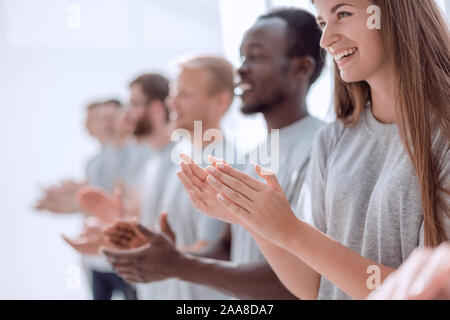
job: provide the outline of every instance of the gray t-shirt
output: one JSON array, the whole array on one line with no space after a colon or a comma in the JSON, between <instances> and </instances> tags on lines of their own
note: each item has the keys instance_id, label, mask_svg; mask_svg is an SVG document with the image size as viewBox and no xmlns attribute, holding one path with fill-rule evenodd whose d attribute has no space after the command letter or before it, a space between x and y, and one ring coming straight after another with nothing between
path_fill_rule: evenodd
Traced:
<instances>
[{"instance_id":1,"label":"gray t-shirt","mask_svg":"<svg viewBox=\"0 0 450 320\"><path fill-rule=\"evenodd\" d=\"M176 245L180 248L192 245L201 240L214 241L220 236L225 226L223 222L204 215L193 207L187 193L176 175L176 171L180 169L178 163L174 163L171 158L171 152L179 153L186 150L178 145L171 144L169 148L165 149L158 161L154 155L147 171L146 180L149 196L145 201L146 208L143 213L143 223L152 230L160 231L159 222L160 212L168 211L168 221L176 236ZM213 289L176 279L169 279L146 284L138 285L138 297L143 300L181 300L210 299L225 299L224 295ZM171 151L174 147L178 151Z\"/></svg>"},{"instance_id":2,"label":"gray t-shirt","mask_svg":"<svg viewBox=\"0 0 450 320\"><path fill-rule=\"evenodd\" d=\"M86 167L86 178L89 184L99 187L111 192L116 185L123 184L131 190L135 188L139 178L142 174L145 164L152 155L152 151L148 145L141 145L133 143L129 143L121 147L117 147L112 145L106 145L102 147L101 152L90 160ZM83 256L83 265L94 269L100 272L112 272L113 270L107 262L104 256L99 255L97 256Z\"/></svg>"},{"instance_id":3,"label":"gray t-shirt","mask_svg":"<svg viewBox=\"0 0 450 320\"><path fill-rule=\"evenodd\" d=\"M398 268L408 257L416 247L423 244L423 221L421 195L418 180L411 161L402 144L395 124L382 124L375 119L368 106L354 127L345 127L338 121L323 128L319 133L314 143L308 170L295 211L297 216L355 252L364 257L392 268ZM450 182L450 161L449 143L438 131L433 137L433 151L439 164L439 179L448 189ZM322 276L318 295L318 299L348 299L351 298ZM450 235L450 220L445 219L447 235ZM444 195L446 201L449 202L449 197Z\"/></svg>"},{"instance_id":4,"label":"gray t-shirt","mask_svg":"<svg viewBox=\"0 0 450 320\"><path fill-rule=\"evenodd\" d=\"M310 155L312 143L316 134L323 125L323 122L313 117L309 116L279 130L279 169L276 173L279 182L291 204L296 203L300 191L300 187L304 178L305 171ZM239 263L248 263L262 261L264 258L256 243L247 231L239 225L232 225L231 261ZM251 176L256 177L253 165L249 165L245 171ZM266 142L267 148L270 151L271 136L269 135Z\"/></svg>"}]
</instances>

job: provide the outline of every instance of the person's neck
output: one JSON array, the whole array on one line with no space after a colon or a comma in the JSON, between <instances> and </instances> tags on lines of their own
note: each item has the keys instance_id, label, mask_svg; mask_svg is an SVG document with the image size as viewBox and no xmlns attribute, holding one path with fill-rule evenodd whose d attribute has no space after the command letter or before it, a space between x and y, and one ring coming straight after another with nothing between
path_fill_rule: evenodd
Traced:
<instances>
[{"instance_id":1,"label":"person's neck","mask_svg":"<svg viewBox=\"0 0 450 320\"><path fill-rule=\"evenodd\" d=\"M112 142L113 145L117 148L121 148L126 145L128 141L127 136L123 135L124 136L116 136Z\"/></svg>"},{"instance_id":2,"label":"person's neck","mask_svg":"<svg viewBox=\"0 0 450 320\"><path fill-rule=\"evenodd\" d=\"M370 79L367 81L370 87L372 104L372 112L375 118L379 121L386 124L390 124L395 123L397 119L396 115L395 96L395 76L392 68L386 67L380 71Z\"/></svg>"},{"instance_id":3,"label":"person's neck","mask_svg":"<svg viewBox=\"0 0 450 320\"><path fill-rule=\"evenodd\" d=\"M289 99L278 105L271 108L267 111L263 113L267 127L268 132L270 133L272 129L281 129L290 125L308 116L309 114L307 110L306 97L304 94L302 97L297 97L294 99Z\"/></svg>"},{"instance_id":4,"label":"person's neck","mask_svg":"<svg viewBox=\"0 0 450 320\"><path fill-rule=\"evenodd\" d=\"M147 136L145 140L152 148L158 151L163 149L168 145L171 143L171 139L170 132L167 126L163 126L159 128L154 128L151 135Z\"/></svg>"}]
</instances>

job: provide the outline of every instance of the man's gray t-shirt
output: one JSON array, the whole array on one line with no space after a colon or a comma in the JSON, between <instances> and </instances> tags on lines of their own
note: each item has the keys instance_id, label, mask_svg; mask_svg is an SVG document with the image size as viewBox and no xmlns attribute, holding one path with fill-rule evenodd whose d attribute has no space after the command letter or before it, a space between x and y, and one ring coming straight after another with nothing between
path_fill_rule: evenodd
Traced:
<instances>
[{"instance_id":1,"label":"man's gray t-shirt","mask_svg":"<svg viewBox=\"0 0 450 320\"><path fill-rule=\"evenodd\" d=\"M147 169L146 182L149 186L145 188L149 194L146 200L142 218L144 225L156 231L160 231L159 221L160 213L164 211L168 211L168 222L176 236L176 247L181 248L193 245L199 241L215 241L223 231L225 224L221 221L206 216L193 207L187 194L177 176L176 171L180 170L178 163L174 163L171 158L171 152L181 153L183 146L171 144L161 155L159 160L154 155L151 162ZM147 284L137 285L139 298L145 300L185 300L208 299L225 299L224 295L215 290L177 279L168 279Z\"/></svg>"},{"instance_id":2,"label":"man's gray t-shirt","mask_svg":"<svg viewBox=\"0 0 450 320\"><path fill-rule=\"evenodd\" d=\"M279 168L276 175L279 182L291 204L296 203L304 177L305 171L310 155L312 143L316 134L323 125L323 122L313 117L309 116L279 130ZM263 261L264 258L256 243L247 231L241 225L232 225L231 261L238 263L247 263ZM245 171L251 176L257 177L252 165L249 165ZM269 135L266 142L267 149L270 150L271 137Z\"/></svg>"},{"instance_id":3,"label":"man's gray t-shirt","mask_svg":"<svg viewBox=\"0 0 450 320\"><path fill-rule=\"evenodd\" d=\"M315 140L307 173L295 211L297 216L355 252L364 257L392 268L398 268L417 246L423 245L423 222L421 194L417 176L411 161L402 144L395 124L382 124L374 118L370 107L366 107L361 117L354 127L345 127L338 121L325 127L320 131ZM444 187L450 189L450 159L449 144L439 131L433 135L432 148L439 165L439 180ZM318 299L349 299L350 297L322 276L318 295ZM450 220L445 218L447 236L450 235ZM449 195L443 195L449 205Z\"/></svg>"}]
</instances>

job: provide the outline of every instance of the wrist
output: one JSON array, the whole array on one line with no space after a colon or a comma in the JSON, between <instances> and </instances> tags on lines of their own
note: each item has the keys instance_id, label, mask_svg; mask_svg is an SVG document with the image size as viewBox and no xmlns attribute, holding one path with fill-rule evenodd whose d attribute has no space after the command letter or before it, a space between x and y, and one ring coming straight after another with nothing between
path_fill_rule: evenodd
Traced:
<instances>
[{"instance_id":1,"label":"wrist","mask_svg":"<svg viewBox=\"0 0 450 320\"><path fill-rule=\"evenodd\" d=\"M175 278L181 280L186 280L186 275L188 270L190 266L191 260L188 255L188 254L178 249L175 249L176 253L173 260L172 267L173 265L172 271L170 275L171 278Z\"/></svg>"},{"instance_id":2,"label":"wrist","mask_svg":"<svg viewBox=\"0 0 450 320\"><path fill-rule=\"evenodd\" d=\"M294 248L299 241L303 241L302 238L303 231L302 233L303 222L299 219L293 214L288 220L290 220L286 224L282 231L277 234L277 241L278 245L290 251Z\"/></svg>"}]
</instances>

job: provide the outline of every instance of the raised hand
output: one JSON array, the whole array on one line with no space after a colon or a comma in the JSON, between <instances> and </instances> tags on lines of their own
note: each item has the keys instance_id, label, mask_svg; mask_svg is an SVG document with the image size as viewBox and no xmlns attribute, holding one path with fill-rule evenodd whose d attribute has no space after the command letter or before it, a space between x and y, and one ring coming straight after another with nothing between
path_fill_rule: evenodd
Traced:
<instances>
[{"instance_id":1,"label":"raised hand","mask_svg":"<svg viewBox=\"0 0 450 320\"><path fill-rule=\"evenodd\" d=\"M283 235L284 230L293 224L297 219L292 211L288 200L285 195L274 174L256 165L255 170L258 175L266 181L266 183L261 182L238 170L225 163L218 163L215 167L211 166L207 168L208 175L206 179L207 183L217 192L217 198L220 204L230 211L241 223L245 227L250 228L257 232L264 237L278 243L278 238Z\"/></svg>"},{"instance_id":2,"label":"raised hand","mask_svg":"<svg viewBox=\"0 0 450 320\"><path fill-rule=\"evenodd\" d=\"M95 218L90 217L85 220L84 230L76 239L72 239L63 235L62 236L65 242L78 252L84 255L98 255L101 253L99 251L100 247L105 246L113 248L116 248L105 241L103 234L103 226L101 222Z\"/></svg>"},{"instance_id":3,"label":"raised hand","mask_svg":"<svg viewBox=\"0 0 450 320\"><path fill-rule=\"evenodd\" d=\"M368 298L371 300L385 300L389 299L398 300L428 300L437 299L450 300L450 243L446 242L435 249L416 249L407 260L400 268L389 276L383 283L380 289L373 292Z\"/></svg>"},{"instance_id":4,"label":"raised hand","mask_svg":"<svg viewBox=\"0 0 450 320\"><path fill-rule=\"evenodd\" d=\"M195 208L211 217L230 223L241 223L238 217L234 215L220 203L217 197L218 193L206 180L209 173L194 162L190 157L185 154L181 155L183 161L180 164L182 170L177 172L177 175L186 191L189 195L192 204ZM209 160L214 167L219 163L225 163L211 156L210 155Z\"/></svg>"},{"instance_id":5,"label":"raised hand","mask_svg":"<svg viewBox=\"0 0 450 320\"><path fill-rule=\"evenodd\" d=\"M136 231L146 238L147 244L134 249L122 250L116 250L101 248L104 254L115 271L124 279L128 282L135 283L145 283L162 280L173 277L177 274L177 270L182 264L181 262L182 256L181 252L177 250L173 243L167 236L153 232L140 225L133 226Z\"/></svg>"},{"instance_id":6,"label":"raised hand","mask_svg":"<svg viewBox=\"0 0 450 320\"><path fill-rule=\"evenodd\" d=\"M104 230L103 233L105 237L106 242L120 249L124 250L129 249L136 248L140 247L149 243L149 240L145 236L141 234L137 228L137 221L132 222L120 221Z\"/></svg>"},{"instance_id":7,"label":"raised hand","mask_svg":"<svg viewBox=\"0 0 450 320\"><path fill-rule=\"evenodd\" d=\"M113 194L99 188L91 186L86 186L79 191L77 196L77 200L79 204L87 213L103 222L105 225L113 223L122 217L122 206L120 196L120 194Z\"/></svg>"},{"instance_id":8,"label":"raised hand","mask_svg":"<svg viewBox=\"0 0 450 320\"><path fill-rule=\"evenodd\" d=\"M36 210L44 211L44 210L59 214L74 213L82 211L82 208L78 204L76 200L76 195L79 189L81 189L84 185L84 184L71 181L66 181L58 185L57 185L44 189L44 194L41 199L38 200L35 206Z\"/></svg>"},{"instance_id":9,"label":"raised hand","mask_svg":"<svg viewBox=\"0 0 450 320\"><path fill-rule=\"evenodd\" d=\"M168 220L168 212L162 212L160 216L159 222L161 230L173 243L176 243L176 236L171 227Z\"/></svg>"}]
</instances>

